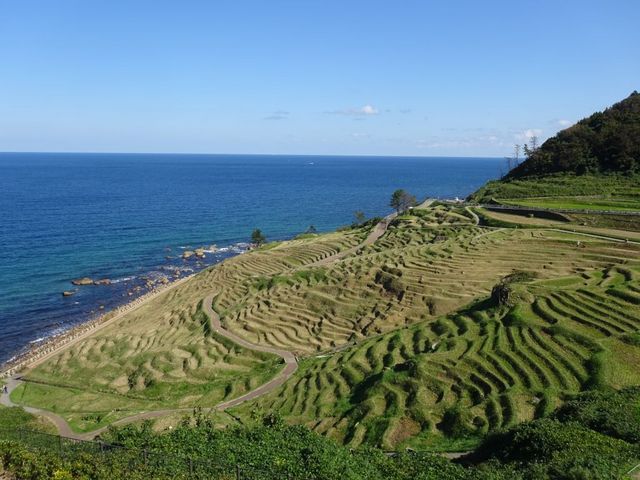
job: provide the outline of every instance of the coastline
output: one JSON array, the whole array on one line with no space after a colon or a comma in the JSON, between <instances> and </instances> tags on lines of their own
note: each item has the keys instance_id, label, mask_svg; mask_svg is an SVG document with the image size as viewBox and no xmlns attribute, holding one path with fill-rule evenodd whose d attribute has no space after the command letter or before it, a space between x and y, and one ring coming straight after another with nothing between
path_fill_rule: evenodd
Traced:
<instances>
[{"instance_id":1,"label":"coastline","mask_svg":"<svg viewBox=\"0 0 640 480\"><path fill-rule=\"evenodd\" d=\"M251 251L250 245L246 250L236 251L234 255L222 259L202 269L183 277L174 279L165 284L161 283L155 284L154 288L131 300L96 317L87 319L59 333L52 334L6 361L0 364L0 379L11 377L36 366L109 325L153 299L166 292L185 283L200 273L238 255ZM378 225L364 243L371 243L384 232L389 221L394 218L396 214L391 214L384 218L384 228L380 230ZM434 200L428 199L419 207L422 207ZM336 257L341 257L349 252L341 252ZM234 246L226 247L226 251L232 251ZM318 264L325 264L330 259L325 259Z\"/></svg>"},{"instance_id":2,"label":"coastline","mask_svg":"<svg viewBox=\"0 0 640 480\"><path fill-rule=\"evenodd\" d=\"M185 270L193 272L181 277L166 275L168 283L154 282L152 287L147 284L148 290L141 294L140 290L144 289L144 285L132 286L131 292L137 292L138 295L95 316L93 310L78 322L61 331L55 331L35 340L25 344L17 353L7 360L0 362L0 379L9 377L27 368L33 367L52 355L103 327L145 303L158 295L184 283L199 273L221 263L226 260L248 251L248 245L244 242L237 242L218 249L214 252L205 249L206 253L219 253L225 255L214 262L199 268L189 267ZM166 266L152 267L152 270L163 270ZM132 279L138 278L137 274L127 278ZM145 278L146 274L139 277ZM173 269L174 273L179 270Z\"/></svg>"},{"instance_id":3,"label":"coastline","mask_svg":"<svg viewBox=\"0 0 640 480\"><path fill-rule=\"evenodd\" d=\"M162 294L190 280L205 269L175 280L167 284L162 284L138 297L95 318L87 320L59 334L52 335L37 345L11 359L0 366L0 378L7 378L27 369L34 367L51 357L112 323ZM217 265L219 262L211 266Z\"/></svg>"}]
</instances>

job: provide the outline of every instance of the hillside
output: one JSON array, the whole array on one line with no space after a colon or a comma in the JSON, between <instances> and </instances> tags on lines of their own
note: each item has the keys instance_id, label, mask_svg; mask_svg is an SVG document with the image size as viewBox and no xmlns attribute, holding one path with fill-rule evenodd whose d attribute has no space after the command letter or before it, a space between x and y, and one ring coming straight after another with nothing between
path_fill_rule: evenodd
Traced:
<instances>
[{"instance_id":1,"label":"hillside","mask_svg":"<svg viewBox=\"0 0 640 480\"><path fill-rule=\"evenodd\" d=\"M147 411L161 410L177 419L192 407L211 407L256 388L281 370L281 360L234 344L213 331L202 306L203 299L213 297L212 305L225 329L255 345L273 346L296 353L301 367L283 386L229 412L248 423L254 414L276 412L288 422L302 424L350 446L378 445L388 449L404 448L453 449L476 444L487 433L546 414L568 397L595 386L623 387L640 383L640 377L627 365L640 363L640 350L625 340L640 328L640 311L637 306L640 246L541 228L513 229L480 227L468 208L438 203L408 212L394 220L382 237L371 244L362 243L370 230L367 226L270 245L227 261L200 274L28 372L25 381L12 394L13 401L55 411L80 433ZM487 301L494 287L514 272L527 272L517 286L523 297L509 306ZM460 411L466 412L453 432L448 421ZM216 417L221 424L233 423L233 417Z\"/></svg>"},{"instance_id":2,"label":"hillside","mask_svg":"<svg viewBox=\"0 0 640 480\"><path fill-rule=\"evenodd\" d=\"M512 170L501 180L489 182L469 197L470 202L489 203L502 199L559 196L590 196L630 198L635 199L634 209L639 210L638 201L640 193L640 94L634 91L629 97L602 112L598 112L555 135L529 154L528 159Z\"/></svg>"},{"instance_id":3,"label":"hillside","mask_svg":"<svg viewBox=\"0 0 640 480\"><path fill-rule=\"evenodd\" d=\"M288 426L272 414L252 426L237 426L223 430L200 414L184 418L178 426L161 434L152 432L148 424L114 429L107 434L103 442L69 442L33 429L26 435L15 432L3 435L0 441L0 478L17 478L33 480L65 479L126 480L146 479L295 480L461 480L555 480L631 478L627 473L635 470L640 453L637 443L640 427L636 413L640 400L640 390L634 388L616 392L582 394L550 414L550 418L516 425L487 438L474 452L455 461L429 453L409 451L391 455L374 448L355 450L340 446L299 426ZM0 408L0 422L17 426L32 426L33 417L17 409Z\"/></svg>"},{"instance_id":4,"label":"hillside","mask_svg":"<svg viewBox=\"0 0 640 480\"><path fill-rule=\"evenodd\" d=\"M588 173L637 172L640 168L640 94L634 91L630 96L605 110L594 114L559 133L546 141L537 149L531 152L528 159L509 173L506 179L520 179L533 176L542 176L557 173L571 173L579 175Z\"/></svg>"},{"instance_id":5,"label":"hillside","mask_svg":"<svg viewBox=\"0 0 640 480\"><path fill-rule=\"evenodd\" d=\"M640 377L627 365L640 363L640 351L625 342L640 329L640 310L637 303L640 250L636 247L608 245L599 241L585 239L578 250L574 235L534 231L496 231L473 244L456 245L460 237L447 241L441 248L450 252L448 269L434 258L422 268L432 268L428 283L455 282L461 287L447 289L462 294L484 285L487 293L502 275L525 268L524 280L509 285L517 295L502 304L479 294L480 301L433 321L419 321L402 329L369 339L334 355L320 355L306 359L293 379L275 392L237 409L236 414L273 411L354 447L365 444L391 449L407 446L423 449L463 448L486 434L530 419L543 417L564 399L582 390L604 386L624 387L640 382ZM400 254L393 266L409 280L415 267ZM483 280L482 276L494 276L494 281Z\"/></svg>"}]
</instances>

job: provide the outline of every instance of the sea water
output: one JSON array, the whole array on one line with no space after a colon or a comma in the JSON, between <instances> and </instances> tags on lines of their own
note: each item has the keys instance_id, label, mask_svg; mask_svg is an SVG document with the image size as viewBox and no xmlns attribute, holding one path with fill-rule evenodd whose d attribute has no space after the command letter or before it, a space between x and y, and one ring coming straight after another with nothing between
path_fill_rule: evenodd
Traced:
<instances>
[{"instance_id":1,"label":"sea water","mask_svg":"<svg viewBox=\"0 0 640 480\"><path fill-rule=\"evenodd\" d=\"M148 279L181 277L243 251L253 229L259 227L269 240L287 239L313 226L321 233L352 222L357 209L372 217L390 213L389 198L394 189L403 188L419 197L462 198L499 173L503 161L489 158L345 157L332 156L120 154L0 153L0 362L5 361L29 345L122 304L145 292ZM69 280L84 276L95 279L110 278L111 285L73 287ZM181 259L184 250L213 245L219 250L207 252L204 259ZM62 291L75 291L74 296L62 297Z\"/></svg>"}]
</instances>

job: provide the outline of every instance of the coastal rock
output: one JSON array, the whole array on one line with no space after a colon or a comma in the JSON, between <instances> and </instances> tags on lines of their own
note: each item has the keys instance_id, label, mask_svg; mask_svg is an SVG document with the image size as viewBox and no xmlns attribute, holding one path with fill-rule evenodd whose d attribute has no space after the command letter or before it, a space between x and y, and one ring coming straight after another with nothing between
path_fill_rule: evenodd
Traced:
<instances>
[{"instance_id":1,"label":"coastal rock","mask_svg":"<svg viewBox=\"0 0 640 480\"><path fill-rule=\"evenodd\" d=\"M76 279L75 279L71 281L72 284L78 286L91 285L94 283L93 279L92 279L88 277L84 277Z\"/></svg>"},{"instance_id":2,"label":"coastal rock","mask_svg":"<svg viewBox=\"0 0 640 480\"><path fill-rule=\"evenodd\" d=\"M107 278L102 279L96 280L92 283L95 285L109 285L111 284L111 280Z\"/></svg>"},{"instance_id":3,"label":"coastal rock","mask_svg":"<svg viewBox=\"0 0 640 480\"><path fill-rule=\"evenodd\" d=\"M194 253L196 257L200 258L204 258L205 257L205 253L204 248L197 248L199 249L195 249Z\"/></svg>"},{"instance_id":4,"label":"coastal rock","mask_svg":"<svg viewBox=\"0 0 640 480\"><path fill-rule=\"evenodd\" d=\"M187 250L182 253L182 258L184 259L188 259L192 257L195 253L196 252L189 250Z\"/></svg>"},{"instance_id":5,"label":"coastal rock","mask_svg":"<svg viewBox=\"0 0 640 480\"><path fill-rule=\"evenodd\" d=\"M73 295L77 292L73 291L63 291L62 294L64 297L68 297Z\"/></svg>"}]
</instances>

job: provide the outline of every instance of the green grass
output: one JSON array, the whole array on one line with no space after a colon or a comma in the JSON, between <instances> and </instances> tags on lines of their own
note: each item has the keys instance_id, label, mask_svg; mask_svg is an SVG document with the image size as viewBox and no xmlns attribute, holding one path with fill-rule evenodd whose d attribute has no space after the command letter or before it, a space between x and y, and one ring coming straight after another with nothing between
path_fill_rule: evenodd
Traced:
<instances>
[{"instance_id":1,"label":"green grass","mask_svg":"<svg viewBox=\"0 0 640 480\"><path fill-rule=\"evenodd\" d=\"M640 179L638 175L621 175L617 174L601 175L579 175L559 174L520 180L498 181L491 181L469 196L470 200L480 203L490 202L494 199L517 199L531 197L607 196L633 198L640 195Z\"/></svg>"},{"instance_id":2,"label":"green grass","mask_svg":"<svg viewBox=\"0 0 640 480\"><path fill-rule=\"evenodd\" d=\"M214 268L206 270L185 284L170 290L52 358L28 373L26 383L12 393L12 399L19 403L48 409L62 415L76 431L89 431L138 412L159 409L210 407L254 389L274 376L283 366L279 357L242 348L211 331L209 320L201 309L200 303L206 295L221 290L225 293L216 297L215 307L223 312L227 293L232 297L236 294L235 288L254 290L263 278L268 278L267 290L277 290L280 283L292 286L318 283L324 280L324 268L298 268L357 244L367 233L366 229L355 230L274 244L231 259Z\"/></svg>"},{"instance_id":3,"label":"green grass","mask_svg":"<svg viewBox=\"0 0 640 480\"><path fill-rule=\"evenodd\" d=\"M46 433L57 433L54 425L44 418L30 414L18 407L7 407L0 405L0 429L24 429L40 431Z\"/></svg>"},{"instance_id":4,"label":"green grass","mask_svg":"<svg viewBox=\"0 0 640 480\"><path fill-rule=\"evenodd\" d=\"M621 337L636 331L636 301L640 296L635 278L640 260L639 246L583 237L578 246L575 235L541 229L487 229L476 226L464 208L440 204L428 209L414 210L395 220L382 238L330 263L317 265L324 259L352 249L368 236L369 227L283 242L266 250L258 249L211 268L53 358L28 374L32 382L14 392L13 400L54 410L68 419L76 430L89 430L146 409L208 407L251 390L275 374L281 366L276 359L249 351L213 334L198 305L205 296L215 292L214 306L226 328L251 342L288 349L304 359L297 374L276 392L238 410L245 419L253 409L282 412L289 422L301 423L351 446L365 444L396 448L407 445L435 449L474 444L487 433L548 412L565 398L593 384L627 385L640 378L624 363L636 359L635 347ZM502 278L516 271L534 272L538 281L522 286L521 305L497 309L480 302ZM467 431L460 439L449 436L442 423L447 410L458 405L469 415L455 424Z\"/></svg>"},{"instance_id":5,"label":"green grass","mask_svg":"<svg viewBox=\"0 0 640 480\"><path fill-rule=\"evenodd\" d=\"M506 200L498 198L499 202L506 205L510 205L539 208L569 210L591 210L614 211L640 211L640 197L632 197L628 198L620 197L599 198L577 197L540 197L538 198L525 198L514 200Z\"/></svg>"},{"instance_id":6,"label":"green grass","mask_svg":"<svg viewBox=\"0 0 640 480\"><path fill-rule=\"evenodd\" d=\"M531 302L520 303L516 309L495 306L485 301L434 322L426 322L366 340L356 346L332 355L306 359L293 379L276 392L235 410L240 416L252 411L276 411L291 422L304 424L353 447L365 444L391 449L409 446L420 449L447 450L468 448L478 443L487 432L499 430L522 421L544 416L567 397L596 385L622 387L640 383L640 372L634 371L640 351L627 339L640 329L640 307L633 301L613 294L612 285L618 291L633 292L640 287L634 270L584 271L581 275L524 284L531 294ZM446 424L447 412L454 407L464 413L453 436ZM630 354L635 362L628 364Z\"/></svg>"},{"instance_id":7,"label":"green grass","mask_svg":"<svg viewBox=\"0 0 640 480\"><path fill-rule=\"evenodd\" d=\"M283 367L279 357L244 349L208 330L203 314L198 308L191 317L183 317L184 322L181 328L167 329L162 332L166 344L148 345L160 331L134 336L132 331L125 333L108 328L29 372L24 383L12 392L12 400L17 403L35 406L56 412L64 417L76 431L89 431L141 411L169 408L211 407L224 400L232 398L255 388L275 375Z\"/></svg>"}]
</instances>

